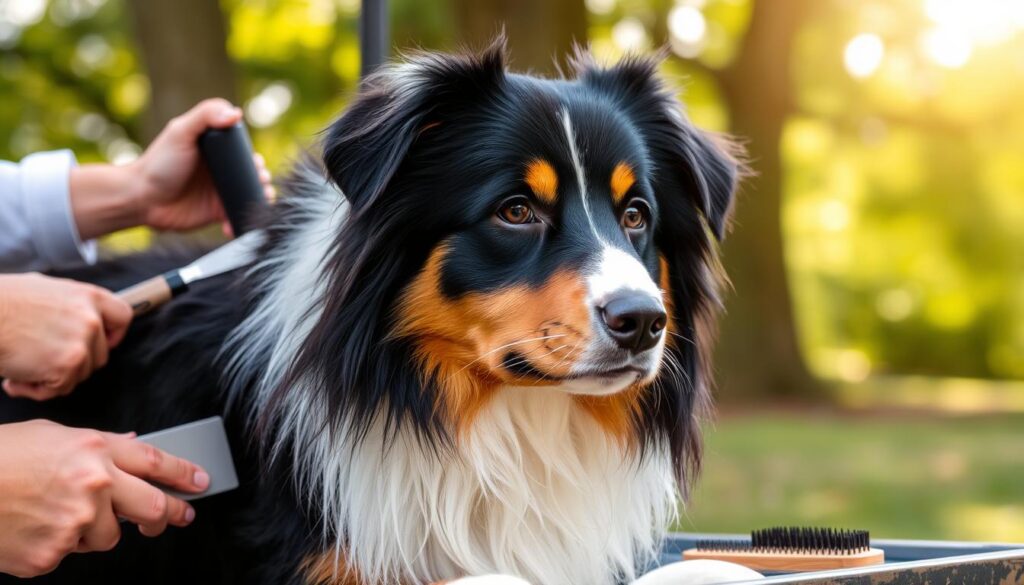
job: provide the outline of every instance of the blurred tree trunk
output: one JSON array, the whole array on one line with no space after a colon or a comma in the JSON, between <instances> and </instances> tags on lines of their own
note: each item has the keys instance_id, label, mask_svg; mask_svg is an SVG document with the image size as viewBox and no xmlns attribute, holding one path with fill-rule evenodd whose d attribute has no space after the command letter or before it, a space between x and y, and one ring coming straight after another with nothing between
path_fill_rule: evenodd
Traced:
<instances>
[{"instance_id":1,"label":"blurred tree trunk","mask_svg":"<svg viewBox=\"0 0 1024 585\"><path fill-rule=\"evenodd\" d=\"M150 107L143 125L142 138L145 144L152 139L169 119L187 110L200 100L210 97L222 97L235 102L237 97L234 67L227 54L225 20L217 0L129 0L128 3L143 60L151 85Z\"/></svg>"},{"instance_id":2,"label":"blurred tree trunk","mask_svg":"<svg viewBox=\"0 0 1024 585\"><path fill-rule=\"evenodd\" d=\"M543 74L552 74L556 72L556 63L564 63L565 56L570 53L574 41L585 43L587 39L587 20L584 0L453 0L453 7L462 40L474 47L485 46L504 25L506 31L513 68Z\"/></svg>"},{"instance_id":3,"label":"blurred tree trunk","mask_svg":"<svg viewBox=\"0 0 1024 585\"><path fill-rule=\"evenodd\" d=\"M723 245L725 266L735 289L726 299L727 312L722 323L721 338L716 355L720 398L727 402L754 396L778 396L810 397L820 389L820 383L810 375L799 350L784 260L781 225L782 187L781 137L785 120L792 107L790 64L794 37L811 9L811 0L755 0L750 26L736 61L718 76L731 116L731 131L747 145L750 163L757 176L745 182L736 209L736 228Z\"/></svg>"}]
</instances>

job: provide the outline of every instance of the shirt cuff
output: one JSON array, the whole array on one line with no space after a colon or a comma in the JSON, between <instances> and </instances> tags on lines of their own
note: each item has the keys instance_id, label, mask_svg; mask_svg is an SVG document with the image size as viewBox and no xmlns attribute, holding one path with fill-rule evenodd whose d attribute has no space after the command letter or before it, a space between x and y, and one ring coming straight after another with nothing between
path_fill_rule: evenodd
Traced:
<instances>
[{"instance_id":1,"label":"shirt cuff","mask_svg":"<svg viewBox=\"0 0 1024 585\"><path fill-rule=\"evenodd\" d=\"M38 254L45 264L58 269L96 262L97 254L95 241L82 242L72 213L69 188L70 172L76 161L70 149L29 155L20 161L22 181L21 191L32 238Z\"/></svg>"}]
</instances>

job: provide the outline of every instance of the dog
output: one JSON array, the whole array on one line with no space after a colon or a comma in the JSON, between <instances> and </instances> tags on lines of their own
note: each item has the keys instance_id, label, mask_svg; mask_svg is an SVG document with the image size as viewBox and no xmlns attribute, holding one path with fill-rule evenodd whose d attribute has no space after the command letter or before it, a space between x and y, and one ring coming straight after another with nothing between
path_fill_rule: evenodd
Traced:
<instances>
[{"instance_id":1,"label":"dog","mask_svg":"<svg viewBox=\"0 0 1024 585\"><path fill-rule=\"evenodd\" d=\"M320 153L303 157L281 185L283 195L261 221L266 238L251 266L208 280L154 314L138 320L107 366L68 397L40 404L5 399L0 405L4 421L43 417L70 425L142 433L217 414L224 415L242 485L238 490L197 501L194 525L147 540L127 530L114 552L71 556L43 582L383 584L458 583L611 584L631 581L655 565L661 539L701 464L700 422L709 410L709 357L722 279L717 246L726 233L741 165L737 149L724 138L696 129L657 72L658 58L630 57L606 67L577 50L572 78L546 79L510 72L501 39L477 54L416 53L365 78L351 106L323 133ZM185 262L186 258L126 258L82 277L116 288Z\"/></svg>"}]
</instances>

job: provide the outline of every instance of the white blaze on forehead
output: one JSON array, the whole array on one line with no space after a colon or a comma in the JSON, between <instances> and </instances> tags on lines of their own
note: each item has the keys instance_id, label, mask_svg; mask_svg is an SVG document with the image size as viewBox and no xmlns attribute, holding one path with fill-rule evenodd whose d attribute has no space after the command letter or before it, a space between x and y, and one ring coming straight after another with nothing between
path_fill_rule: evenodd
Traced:
<instances>
[{"instance_id":1,"label":"white blaze on forehead","mask_svg":"<svg viewBox=\"0 0 1024 585\"><path fill-rule=\"evenodd\" d=\"M589 205L585 174L568 110L563 108L560 115L568 143L572 162L579 188L583 210L591 232L602 247L602 251L593 273L588 277L589 299L590 306L603 306L611 296L621 291L636 291L647 292L657 299L661 300L661 291L639 259L612 245L597 231Z\"/></svg>"},{"instance_id":2,"label":"white blaze on forehead","mask_svg":"<svg viewBox=\"0 0 1024 585\"><path fill-rule=\"evenodd\" d=\"M604 242L604 240L597 231L589 206L587 189L584 169L576 141L568 110L563 108L561 112L561 118L568 143L570 152L570 156L574 168L582 204L583 209L590 229L592 233L599 242Z\"/></svg>"},{"instance_id":3,"label":"white blaze on forehead","mask_svg":"<svg viewBox=\"0 0 1024 585\"><path fill-rule=\"evenodd\" d=\"M611 246L604 246L594 266L593 271L587 278L589 303L593 306L601 307L614 295L627 291L645 292L660 300L661 296L661 291L645 267L637 258L618 248Z\"/></svg>"}]
</instances>

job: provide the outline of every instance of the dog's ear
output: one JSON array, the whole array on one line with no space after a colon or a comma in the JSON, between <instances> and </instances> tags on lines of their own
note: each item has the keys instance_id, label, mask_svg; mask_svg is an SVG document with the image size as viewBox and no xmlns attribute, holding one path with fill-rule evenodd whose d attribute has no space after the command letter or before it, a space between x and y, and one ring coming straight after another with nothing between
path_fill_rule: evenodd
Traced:
<instances>
[{"instance_id":1,"label":"dog's ear","mask_svg":"<svg viewBox=\"0 0 1024 585\"><path fill-rule=\"evenodd\" d=\"M729 227L741 168L734 153L740 150L724 137L697 129L678 111L672 110L676 117L676 136L667 140L660 148L662 155L681 158L683 163L679 169L680 179L687 189L699 195L699 202L706 220L717 240L723 240Z\"/></svg>"},{"instance_id":2,"label":"dog's ear","mask_svg":"<svg viewBox=\"0 0 1024 585\"><path fill-rule=\"evenodd\" d=\"M323 158L330 176L357 210L368 206L382 194L421 133L435 125L448 123L457 117L461 105L479 101L481 94L494 91L503 81L506 69L506 45L504 35L499 35L486 49L479 53L458 55L425 53L411 56L407 61L384 67L364 80L353 103L342 116L327 129L323 142Z\"/></svg>"},{"instance_id":3,"label":"dog's ear","mask_svg":"<svg viewBox=\"0 0 1024 585\"><path fill-rule=\"evenodd\" d=\"M740 148L723 137L697 129L685 116L682 106L656 75L660 58L628 57L608 68L597 65L588 53L578 50L574 62L578 78L584 83L611 96L627 111L642 133L655 169L654 184L656 195L663 198L685 195L691 198L717 239L722 240L727 232L737 184L742 171ZM680 207L668 201L667 209Z\"/></svg>"}]
</instances>

